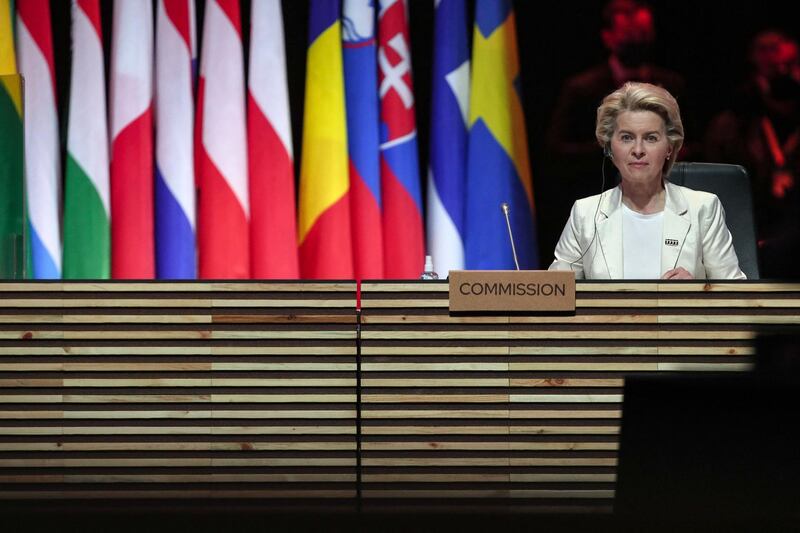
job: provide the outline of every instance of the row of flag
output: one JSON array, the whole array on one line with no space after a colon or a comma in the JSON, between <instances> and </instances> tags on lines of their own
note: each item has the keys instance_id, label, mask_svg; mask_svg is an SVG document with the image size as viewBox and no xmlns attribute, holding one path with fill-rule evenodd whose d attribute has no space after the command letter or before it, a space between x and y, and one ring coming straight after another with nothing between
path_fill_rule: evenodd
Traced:
<instances>
[{"instance_id":1,"label":"row of flag","mask_svg":"<svg viewBox=\"0 0 800 533\"><path fill-rule=\"evenodd\" d=\"M24 109L12 110L24 118L29 278L203 279L406 279L419 277L426 253L432 256L441 277L451 270L514 268L508 233L512 229L522 269L538 267L533 197L523 112L514 14L511 0L477 0L471 58L465 0L436 0L427 207L423 210L407 0L310 0L299 189L296 193L281 0L252 0L248 75L245 79L239 0L206 0L198 74L194 0L157 0L155 4L138 0L115 0L112 23L109 94L105 94L103 38L98 0L72 0L72 63L63 187L58 135L53 48L48 0L15 0L0 0L0 75L18 72L25 78ZM0 96L0 121L13 105L13 98ZM510 205L510 229L499 205Z\"/></svg>"}]
</instances>

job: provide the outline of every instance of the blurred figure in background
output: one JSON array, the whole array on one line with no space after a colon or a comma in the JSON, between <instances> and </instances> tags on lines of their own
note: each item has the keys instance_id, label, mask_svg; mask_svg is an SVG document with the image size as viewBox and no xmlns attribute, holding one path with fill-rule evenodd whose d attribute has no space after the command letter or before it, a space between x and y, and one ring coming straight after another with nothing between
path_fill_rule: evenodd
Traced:
<instances>
[{"instance_id":1,"label":"blurred figure in background","mask_svg":"<svg viewBox=\"0 0 800 533\"><path fill-rule=\"evenodd\" d=\"M768 278L797 277L800 267L792 257L800 242L800 201L797 182L800 177L800 158L798 152L800 141L800 56L797 41L778 31L768 30L758 33L752 40L749 52L751 75L735 92L730 105L711 120L706 136L706 156L709 161L741 164L747 169L751 179L763 277Z\"/></svg>"},{"instance_id":2,"label":"blurred figure in background","mask_svg":"<svg viewBox=\"0 0 800 533\"><path fill-rule=\"evenodd\" d=\"M560 90L547 135L547 147L553 167L547 170L554 188L550 196L559 205L553 207L562 216L567 213L574 198L588 196L599 193L598 171L602 161L602 153L598 148L593 127L585 118L594 116L604 97L629 81L645 82L664 87L681 102L687 117L691 123L691 107L685 94L685 80L680 74L654 64L653 55L656 38L653 10L650 6L635 0L610 0L602 11L603 23L600 37L609 54L606 60L567 79ZM611 177L605 185L613 187L615 181ZM685 147L680 157L688 156Z\"/></svg>"}]
</instances>

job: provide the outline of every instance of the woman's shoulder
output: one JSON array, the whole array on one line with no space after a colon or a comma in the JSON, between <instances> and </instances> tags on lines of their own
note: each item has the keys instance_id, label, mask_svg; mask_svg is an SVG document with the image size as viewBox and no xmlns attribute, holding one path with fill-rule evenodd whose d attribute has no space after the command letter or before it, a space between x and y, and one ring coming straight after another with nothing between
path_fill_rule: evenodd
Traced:
<instances>
[{"instance_id":1,"label":"woman's shoulder","mask_svg":"<svg viewBox=\"0 0 800 533\"><path fill-rule=\"evenodd\" d=\"M717 195L713 193L690 188L685 186L677 185L667 181L669 187L671 187L675 193L682 195L691 206L701 206L712 205L719 202L719 199Z\"/></svg>"}]
</instances>

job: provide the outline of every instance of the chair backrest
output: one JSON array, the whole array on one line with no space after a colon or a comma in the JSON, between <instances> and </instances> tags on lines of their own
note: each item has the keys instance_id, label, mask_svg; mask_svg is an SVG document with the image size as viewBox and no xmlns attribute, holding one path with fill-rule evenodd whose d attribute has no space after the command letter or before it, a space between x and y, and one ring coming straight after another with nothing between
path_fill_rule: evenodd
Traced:
<instances>
[{"instance_id":1,"label":"chair backrest","mask_svg":"<svg viewBox=\"0 0 800 533\"><path fill-rule=\"evenodd\" d=\"M692 189L714 193L719 197L725 211L727 225L731 232L740 267L749 279L760 279L750 180L746 170L741 165L709 163L681 162L674 165L669 175L669 181Z\"/></svg>"}]
</instances>

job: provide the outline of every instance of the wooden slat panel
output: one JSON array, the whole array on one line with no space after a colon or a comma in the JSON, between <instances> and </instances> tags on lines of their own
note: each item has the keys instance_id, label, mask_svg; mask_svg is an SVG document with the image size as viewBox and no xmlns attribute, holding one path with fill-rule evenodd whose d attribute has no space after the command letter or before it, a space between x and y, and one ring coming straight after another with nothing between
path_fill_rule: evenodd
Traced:
<instances>
[{"instance_id":1,"label":"wooden slat panel","mask_svg":"<svg viewBox=\"0 0 800 533\"><path fill-rule=\"evenodd\" d=\"M0 283L0 499L309 498L354 498L356 477L356 317L354 283L122 283L114 282Z\"/></svg>"},{"instance_id":2,"label":"wooden slat panel","mask_svg":"<svg viewBox=\"0 0 800 533\"><path fill-rule=\"evenodd\" d=\"M574 316L450 316L447 311L447 285L441 282L397 283L362 284L362 434L367 498L490 498L524 500L520 509L536 509L543 497L572 506L585 497L612 503L624 380L626 373L719 370L742 371L752 367L752 342L757 326L796 327L800 320L800 285L753 283L577 283L577 309ZM547 490L541 484L559 482L565 489ZM609 468L603 473L584 473L583 468ZM480 473L459 473L458 468L480 469ZM551 468L547 473L528 472L532 468ZM510 488L510 482L529 485L519 489ZM368 483L382 484L378 491Z\"/></svg>"},{"instance_id":3,"label":"wooden slat panel","mask_svg":"<svg viewBox=\"0 0 800 533\"><path fill-rule=\"evenodd\" d=\"M795 329L800 322L800 285L751 282L711 283L656 283L578 282L575 316L449 316L446 282L366 283L361 286L361 316L356 313L355 283L183 282L0 282L0 499L154 499L173 498L351 499L356 495L359 462L365 506L444 509L451 501L513 501L516 510L606 512L612 508L624 379L629 372L742 371L752 367L753 337L758 328Z\"/></svg>"}]
</instances>

